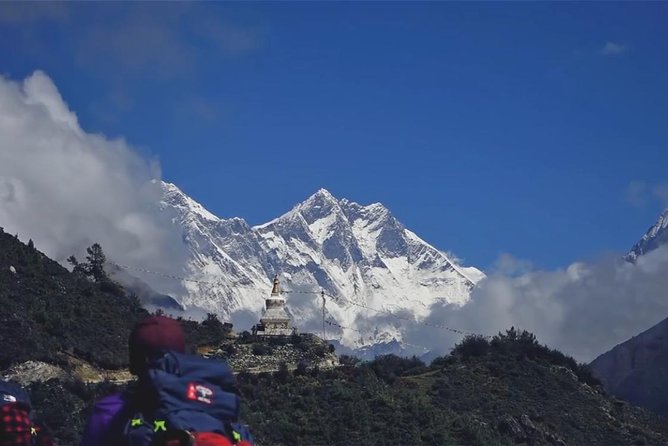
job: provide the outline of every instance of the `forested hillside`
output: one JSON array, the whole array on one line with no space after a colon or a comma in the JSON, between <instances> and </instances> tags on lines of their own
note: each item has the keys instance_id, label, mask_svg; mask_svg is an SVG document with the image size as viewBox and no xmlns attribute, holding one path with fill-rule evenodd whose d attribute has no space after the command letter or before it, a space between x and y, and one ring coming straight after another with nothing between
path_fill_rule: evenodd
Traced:
<instances>
[{"instance_id":1,"label":"forested hillside","mask_svg":"<svg viewBox=\"0 0 668 446\"><path fill-rule=\"evenodd\" d=\"M87 271L79 265L76 273L72 273L34 248L31 243L23 244L14 236L0 231L0 344L0 369L30 359L43 360L49 362L62 362L62 353L69 353L103 367L114 368L121 367L127 363L127 337L130 329L137 320L147 314L139 305L138 301L112 282L104 279L97 270Z\"/></svg>"},{"instance_id":2,"label":"forested hillside","mask_svg":"<svg viewBox=\"0 0 668 446\"><path fill-rule=\"evenodd\" d=\"M349 365L329 371L301 370L259 376L243 374L238 377L246 402L246 418L264 445L387 445L404 444L427 445L653 445L668 444L668 425L653 415L607 396L586 369L561 353L539 345L532 334L511 330L489 341L479 338L470 338L458 346L450 356L436 359L429 367L417 360L386 356L367 363L358 363L350 358L343 360Z\"/></svg>"},{"instance_id":3,"label":"forested hillside","mask_svg":"<svg viewBox=\"0 0 668 446\"><path fill-rule=\"evenodd\" d=\"M491 339L473 337L465 339L451 354L426 365L418 360L386 356L365 363L349 357L341 358L342 366L325 370L313 365L319 361L301 362L294 371L285 366L272 373L239 373L238 380L243 402L243 417L257 437L257 445L387 445L404 444L427 445L668 445L668 425L659 418L606 395L587 368L559 352L540 345L533 335L512 329ZM134 322L147 314L136 300L107 278L100 266L105 258L100 246L92 245L84 262L71 259L74 272L70 272L35 249L31 243L23 244L14 236L0 232L0 368L37 360L60 366L65 373L58 378L31 381L29 388L37 413L53 429L62 446L78 444L80 434L95 398L124 387L106 382L83 382L66 359L74 357L99 368L123 368L127 363L127 337ZM202 323L182 320L191 350L202 345L221 353L267 355L284 347L249 338L247 332L234 341L229 336L230 327L211 315ZM325 345L314 345L324 355L331 354Z\"/></svg>"}]
</instances>

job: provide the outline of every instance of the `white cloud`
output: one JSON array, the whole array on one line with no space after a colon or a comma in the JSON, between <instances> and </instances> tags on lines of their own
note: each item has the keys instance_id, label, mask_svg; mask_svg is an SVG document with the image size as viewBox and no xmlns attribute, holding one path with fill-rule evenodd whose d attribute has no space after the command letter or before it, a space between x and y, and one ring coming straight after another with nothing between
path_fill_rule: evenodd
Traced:
<instances>
[{"instance_id":1,"label":"white cloud","mask_svg":"<svg viewBox=\"0 0 668 446\"><path fill-rule=\"evenodd\" d=\"M161 197L160 185L150 180L159 178L158 164L142 159L123 139L109 140L103 136L86 133L80 126L76 116L63 100L54 84L46 74L38 71L20 83L0 77L0 224L7 232L18 233L24 241L31 237L38 248L54 259L62 261L72 254L81 255L87 246L99 241L110 258L118 262L149 266L160 271L170 271L173 264L182 265L184 253L179 235L158 212L157 205Z\"/></svg>"},{"instance_id":2,"label":"white cloud","mask_svg":"<svg viewBox=\"0 0 668 446\"><path fill-rule=\"evenodd\" d=\"M494 265L495 272L509 276L515 276L527 273L532 270L533 266L531 262L517 258L507 253L502 253L495 262Z\"/></svg>"},{"instance_id":3,"label":"white cloud","mask_svg":"<svg viewBox=\"0 0 668 446\"><path fill-rule=\"evenodd\" d=\"M627 52L629 48L628 45L620 44L613 42L608 41L600 50L601 54L608 56L618 55Z\"/></svg>"},{"instance_id":4,"label":"white cloud","mask_svg":"<svg viewBox=\"0 0 668 446\"><path fill-rule=\"evenodd\" d=\"M668 207L668 182L661 182L649 183L642 181L632 181L627 187L625 194L626 201L633 206L641 208L648 204L651 201L658 201L659 204L664 207Z\"/></svg>"},{"instance_id":5,"label":"white cloud","mask_svg":"<svg viewBox=\"0 0 668 446\"><path fill-rule=\"evenodd\" d=\"M492 335L514 326L534 332L542 342L553 348L557 348L581 361L590 361L600 354L668 317L668 245L640 257L635 265L624 261L621 256L611 255L593 263L574 263L567 268L550 271L531 271L516 277L499 273L490 275L473 291L471 301L461 307L441 304L434 306L427 321L479 333ZM435 336L435 328L416 326L408 331L407 341L445 352L462 337L443 332L441 336Z\"/></svg>"}]
</instances>

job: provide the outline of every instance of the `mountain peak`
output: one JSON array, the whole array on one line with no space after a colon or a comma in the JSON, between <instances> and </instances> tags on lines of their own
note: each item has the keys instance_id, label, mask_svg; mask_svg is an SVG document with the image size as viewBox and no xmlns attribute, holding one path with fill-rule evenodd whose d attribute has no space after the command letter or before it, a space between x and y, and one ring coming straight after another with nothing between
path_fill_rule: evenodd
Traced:
<instances>
[{"instance_id":1,"label":"mountain peak","mask_svg":"<svg viewBox=\"0 0 668 446\"><path fill-rule=\"evenodd\" d=\"M626 257L627 260L633 262L640 256L653 250L664 244L668 244L668 209L666 209L660 214L656 223L648 229L641 239L634 245Z\"/></svg>"},{"instance_id":2,"label":"mountain peak","mask_svg":"<svg viewBox=\"0 0 668 446\"><path fill-rule=\"evenodd\" d=\"M662 225L663 227L668 226L668 208L667 208L660 214L658 224Z\"/></svg>"},{"instance_id":3,"label":"mountain peak","mask_svg":"<svg viewBox=\"0 0 668 446\"><path fill-rule=\"evenodd\" d=\"M409 231L380 203L362 205L346 199L337 199L326 189L322 188L281 216L262 225L243 227L231 219L212 221L202 218L194 205L166 184L164 203L175 209L180 217L175 223L181 225L186 235L183 239L191 255L184 270L194 272L188 277L187 294L181 301L184 305L193 305L228 316L240 311L260 312L262 305L257 293L266 293L267 278L279 273L284 277L287 289L304 290L323 289L332 296L342 296L342 301L330 305L330 319L345 327L332 336L351 348L404 337L401 329L384 321L376 322L362 338L358 330L359 322L370 315L361 307L351 308L346 302L357 302L377 305L384 311L410 311L418 319L426 317L432 302L464 303L469 297L469 293L475 282L465 274L480 272L474 268L462 268L439 251ZM288 303L296 325L304 331L314 324L310 306L294 298Z\"/></svg>"},{"instance_id":4,"label":"mountain peak","mask_svg":"<svg viewBox=\"0 0 668 446\"><path fill-rule=\"evenodd\" d=\"M216 222L220 221L221 219L210 212L199 203L182 191L179 187L172 183L162 181L161 184L164 196L163 202L167 205L177 208L186 209L197 215L205 220Z\"/></svg>"},{"instance_id":5,"label":"mountain peak","mask_svg":"<svg viewBox=\"0 0 668 446\"><path fill-rule=\"evenodd\" d=\"M307 202L315 199L318 200L323 200L329 202L334 202L338 203L338 201L328 190L324 188L320 188L305 201Z\"/></svg>"}]
</instances>

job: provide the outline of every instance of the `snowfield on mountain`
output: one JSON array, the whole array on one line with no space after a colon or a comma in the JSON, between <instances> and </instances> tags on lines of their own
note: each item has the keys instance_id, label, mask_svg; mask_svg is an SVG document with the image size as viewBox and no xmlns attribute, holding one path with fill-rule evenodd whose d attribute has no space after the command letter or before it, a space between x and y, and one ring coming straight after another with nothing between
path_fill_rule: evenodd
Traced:
<instances>
[{"instance_id":1,"label":"snowfield on mountain","mask_svg":"<svg viewBox=\"0 0 668 446\"><path fill-rule=\"evenodd\" d=\"M460 266L454 258L430 245L405 227L380 202L365 206L345 199L337 199L323 188L283 215L265 224L250 226L241 218L218 218L171 183L162 182L164 196L160 208L181 231L189 256L183 268L187 280L181 281L186 293L180 297L182 305L200 307L235 322L238 330L250 329L249 323L260 315L274 275L279 276L295 326L301 331L320 331L322 327L322 289L326 296L327 336L353 349L380 343L401 342L403 326L389 314L401 313L419 320L428 316L430 305L439 300L459 305L468 301L471 288L485 276L479 269Z\"/></svg>"}]
</instances>

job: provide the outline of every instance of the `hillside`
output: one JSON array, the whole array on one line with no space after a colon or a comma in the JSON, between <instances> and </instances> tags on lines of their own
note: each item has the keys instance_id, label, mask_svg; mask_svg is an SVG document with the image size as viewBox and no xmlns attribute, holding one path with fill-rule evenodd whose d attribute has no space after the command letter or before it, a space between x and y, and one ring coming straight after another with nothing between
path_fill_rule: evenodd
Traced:
<instances>
[{"instance_id":1,"label":"hillside","mask_svg":"<svg viewBox=\"0 0 668 446\"><path fill-rule=\"evenodd\" d=\"M230 337L230 328L211 314L202 324L182 320L191 350L197 347L229 358L233 365L249 371L238 374L239 389L243 399L243 415L258 439L258 445L333 445L357 443L368 445L410 444L427 445L651 445L668 444L668 425L653 415L607 396L587 369L562 354L539 345L532 335L512 330L491 340L469 337L448 356L436 359L429 367L418 360L386 356L364 363L343 356L340 367L331 357L330 348L310 335L291 338L278 343L249 338L247 333ZM121 369L127 362L126 342L132 322L147 313L115 283L97 282L79 273L71 273L16 237L0 232L0 314L2 318L2 370L13 364L12 375L25 379L38 414L54 430L62 446L76 445L93 402L103 394L122 389L129 376Z\"/></svg>"},{"instance_id":2,"label":"hillside","mask_svg":"<svg viewBox=\"0 0 668 446\"><path fill-rule=\"evenodd\" d=\"M601 381L609 393L638 406L648 409L664 417L668 417L668 318L660 322L597 357L590 365L593 372ZM663 249L668 241L668 209L666 209L627 254L626 260L637 263L650 253Z\"/></svg>"},{"instance_id":3,"label":"hillside","mask_svg":"<svg viewBox=\"0 0 668 446\"><path fill-rule=\"evenodd\" d=\"M584 368L560 353L538 345L531 335L511 331L489 342L474 338L459 346L450 356L438 359L428 366L415 359L403 359L390 355L357 366L350 364L336 370L287 373L260 376L240 375L241 389L246 398L246 418L264 445L333 445L354 444L377 445L402 444L431 445L507 445L518 444L541 445L651 445L668 444L668 425L648 413L606 396Z\"/></svg>"},{"instance_id":4,"label":"hillside","mask_svg":"<svg viewBox=\"0 0 668 446\"><path fill-rule=\"evenodd\" d=\"M342 366L325 370L300 364L294 371L283 366L273 373L240 373L237 378L243 402L242 413L257 439L257 446L318 445L384 445L405 444L428 445L591 445L612 446L668 444L668 424L649 413L607 396L585 368L563 354L539 345L531 335L512 330L489 341L471 337L456 348L451 355L437 359L428 366L416 359L409 359L388 355L363 363L349 357L342 357ZM31 393L45 420L55 427L63 445L76 444L91 403L98 396L120 388L110 384L82 385L72 381L53 380L32 384Z\"/></svg>"},{"instance_id":5,"label":"hillside","mask_svg":"<svg viewBox=\"0 0 668 446\"><path fill-rule=\"evenodd\" d=\"M115 368L123 366L127 361L127 337L131 328L136 321L147 314L136 299L127 295L125 291L112 283L95 283L82 275L72 273L34 248L31 241L27 245L0 229L0 345L0 369L31 359L63 363L62 353L67 353L104 367Z\"/></svg>"},{"instance_id":6,"label":"hillside","mask_svg":"<svg viewBox=\"0 0 668 446\"><path fill-rule=\"evenodd\" d=\"M664 417L668 417L668 353L668 318L596 358L590 365L595 374L602 382L608 392L631 403L648 409Z\"/></svg>"}]
</instances>

